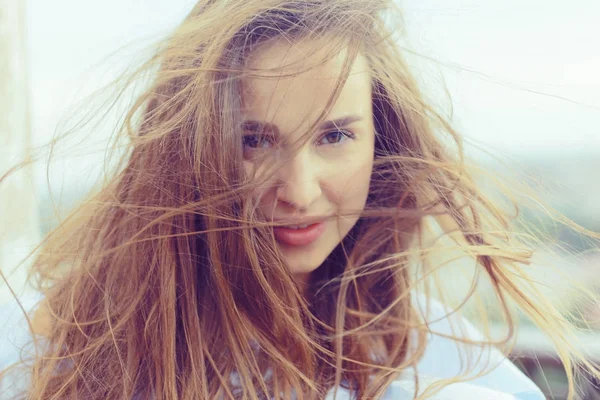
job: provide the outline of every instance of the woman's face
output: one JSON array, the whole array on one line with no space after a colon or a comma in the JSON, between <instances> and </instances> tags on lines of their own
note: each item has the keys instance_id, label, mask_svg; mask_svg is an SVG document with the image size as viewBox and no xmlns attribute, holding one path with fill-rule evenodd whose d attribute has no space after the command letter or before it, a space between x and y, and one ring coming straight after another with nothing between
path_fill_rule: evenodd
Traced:
<instances>
[{"instance_id":1,"label":"woman's face","mask_svg":"<svg viewBox=\"0 0 600 400\"><path fill-rule=\"evenodd\" d=\"M260 71L261 76L246 79L243 83L243 140L245 169L249 175L262 173L268 164L280 166L256 194L261 215L271 221L284 222L286 227L274 227L274 236L288 266L298 281L305 281L311 272L318 268L355 224L366 203L374 155L374 128L371 98L371 80L366 59L360 54L352 65L350 75L334 105L315 133L306 141L306 136L332 96L335 84L342 71L345 54L342 53L323 64L318 65L326 54L327 46L317 40L307 40L291 43L281 40L262 45L252 55L248 61L249 68Z\"/></svg>"}]
</instances>

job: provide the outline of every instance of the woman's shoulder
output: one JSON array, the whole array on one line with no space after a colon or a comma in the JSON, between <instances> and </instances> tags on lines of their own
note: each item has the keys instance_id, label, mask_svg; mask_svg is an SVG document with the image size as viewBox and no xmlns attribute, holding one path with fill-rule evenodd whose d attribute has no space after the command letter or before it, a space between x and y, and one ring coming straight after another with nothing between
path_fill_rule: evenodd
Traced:
<instances>
[{"instance_id":1,"label":"woman's shoulder","mask_svg":"<svg viewBox=\"0 0 600 400\"><path fill-rule=\"evenodd\" d=\"M544 400L545 398L539 390L535 390L524 392L512 393L505 390L495 390L488 387L469 382L457 382L444 387L426 398L430 400L454 400L458 399L465 400ZM415 398L415 393L423 394L429 388L433 388L435 383L440 379L430 378L420 378L417 386L414 379L400 379L392 382L380 400L407 400Z\"/></svg>"},{"instance_id":2,"label":"woman's shoulder","mask_svg":"<svg viewBox=\"0 0 600 400\"><path fill-rule=\"evenodd\" d=\"M421 383L419 387L428 387L427 383L464 376L469 381L450 385L439 393L447 398L478 399L484 398L541 400L545 398L537 386L514 365L501 351L492 345L469 343L467 341L480 342L487 340L484 336L473 324L449 307L420 293L413 293L413 303L428 327L427 342L425 351L416 368ZM402 380L396 383L397 389L392 385L391 390L399 390L415 379L405 379L405 383L401 384ZM456 395L460 390L461 396Z\"/></svg>"},{"instance_id":3,"label":"woman's shoulder","mask_svg":"<svg viewBox=\"0 0 600 400\"><path fill-rule=\"evenodd\" d=\"M425 393L428 388L435 389L435 384L441 381L464 376L461 381L447 385L427 398L433 400L545 400L544 396L537 386L528 378L497 349L491 346L464 343L453 338L476 341L484 341L485 337L467 320L443 304L420 293L414 292L412 301L416 309L428 327L426 349L415 370L407 371L389 385L381 400L410 400ZM337 392L333 389L326 399L348 400L354 398L348 390L338 388Z\"/></svg>"}]
</instances>

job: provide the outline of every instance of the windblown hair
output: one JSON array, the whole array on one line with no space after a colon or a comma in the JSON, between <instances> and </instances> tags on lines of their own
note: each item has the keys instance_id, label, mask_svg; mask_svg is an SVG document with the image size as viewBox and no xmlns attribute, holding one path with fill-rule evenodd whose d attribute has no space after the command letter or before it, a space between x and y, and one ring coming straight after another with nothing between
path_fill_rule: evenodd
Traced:
<instances>
[{"instance_id":1,"label":"windblown hair","mask_svg":"<svg viewBox=\"0 0 600 400\"><path fill-rule=\"evenodd\" d=\"M427 221L435 221L462 251L477 261L477 273L491 282L510 329L507 341L512 338L515 322L507 304L514 303L555 340L571 380L571 352L563 335L564 322L550 304L534 300L519 284L530 255L511 233L511 218L479 190L464 159L461 137L423 98L403 58L396 35L400 26L390 21L391 4L383 0L202 0L138 74L152 72L154 79L129 112L121 130L132 144L122 163L102 189L47 237L33 268L45 295L43 345L34 362L29 397L39 399L86 398L234 399L287 398L323 398L333 387L347 387L360 399L378 398L399 373L415 366L424 350L426 328L411 302L411 294L436 267L427 262ZM348 56L335 93L343 86L355 55L364 54L371 71L376 143L369 198L357 224L312 276L306 293L296 285L274 243L271 226L256 219L251 195L256 183L245 176L240 138L241 79L261 72L246 69L246 60L256 47L275 39L293 41L306 38L327 38L332 58L346 48Z\"/></svg>"}]
</instances>

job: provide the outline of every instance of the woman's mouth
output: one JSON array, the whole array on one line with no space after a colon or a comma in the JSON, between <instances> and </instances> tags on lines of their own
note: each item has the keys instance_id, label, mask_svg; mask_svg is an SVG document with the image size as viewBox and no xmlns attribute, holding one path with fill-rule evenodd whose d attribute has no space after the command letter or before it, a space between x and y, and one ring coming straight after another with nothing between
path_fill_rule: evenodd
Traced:
<instances>
[{"instance_id":1,"label":"woman's mouth","mask_svg":"<svg viewBox=\"0 0 600 400\"><path fill-rule=\"evenodd\" d=\"M326 227L324 222L317 222L317 223L302 225L294 225L273 227L275 239L280 243L292 246L304 246L312 243L318 239L323 233Z\"/></svg>"}]
</instances>

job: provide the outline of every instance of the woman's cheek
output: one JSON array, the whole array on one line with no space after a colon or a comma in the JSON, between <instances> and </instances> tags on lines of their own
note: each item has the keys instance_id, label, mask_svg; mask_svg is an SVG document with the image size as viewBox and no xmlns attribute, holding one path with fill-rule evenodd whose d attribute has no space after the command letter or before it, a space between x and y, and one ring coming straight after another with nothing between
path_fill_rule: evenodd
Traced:
<instances>
[{"instance_id":1,"label":"woman's cheek","mask_svg":"<svg viewBox=\"0 0 600 400\"><path fill-rule=\"evenodd\" d=\"M354 209L363 209L369 192L369 186L371 177L372 165L372 160L367 159L360 163L348 163L345 167L340 169L340 174L332 181L335 186L335 190L338 198L337 202L341 208L349 210Z\"/></svg>"}]
</instances>

